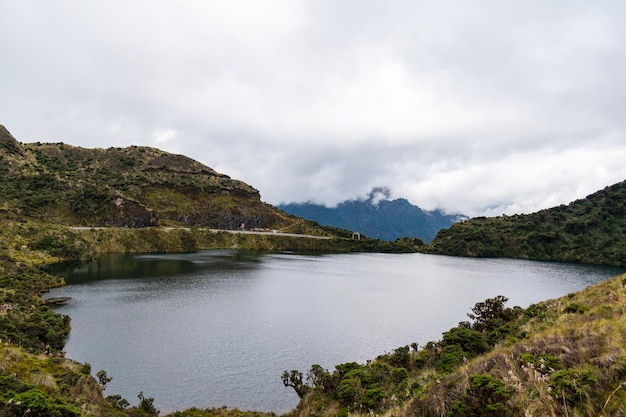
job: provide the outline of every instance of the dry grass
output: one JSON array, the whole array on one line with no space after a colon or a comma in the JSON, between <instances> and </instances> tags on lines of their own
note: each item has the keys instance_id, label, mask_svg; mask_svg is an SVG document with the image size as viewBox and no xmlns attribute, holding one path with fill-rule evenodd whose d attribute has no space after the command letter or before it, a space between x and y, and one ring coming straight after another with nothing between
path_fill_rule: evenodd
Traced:
<instances>
[{"instance_id":1,"label":"dry grass","mask_svg":"<svg viewBox=\"0 0 626 417\"><path fill-rule=\"evenodd\" d=\"M432 385L424 398L415 400L410 412L404 415L419 415L416 410L428 410L429 415L446 415L459 393L465 391L468 377L475 374L487 374L504 382L513 394L507 404L517 415L532 416L583 416L588 417L602 415L623 416L626 411L626 394L622 390L626 383L626 295L622 284L626 274L574 294L546 302L548 317L531 320L524 326L532 336L511 346L499 348L470 362L440 383ZM560 388L558 381L563 374L568 384L565 388L580 391L576 396ZM563 312L572 304L579 304L581 312L569 313ZM588 385L581 376L588 373L592 378Z\"/></svg>"},{"instance_id":2,"label":"dry grass","mask_svg":"<svg viewBox=\"0 0 626 417\"><path fill-rule=\"evenodd\" d=\"M458 402L475 400L467 398L473 376L484 375L503 384L507 394L501 407L504 415L531 417L559 417L626 416L626 274L579 292L542 303L536 311L541 312L525 320L520 329L529 336L495 349L463 364L450 374L443 374L428 366L412 372L409 383L422 387L412 393L412 398L401 404L392 406L379 412L350 412L330 397L314 393L305 398L289 417L317 416L322 417L341 416L447 416ZM477 399L488 405L490 398Z\"/></svg>"}]
</instances>

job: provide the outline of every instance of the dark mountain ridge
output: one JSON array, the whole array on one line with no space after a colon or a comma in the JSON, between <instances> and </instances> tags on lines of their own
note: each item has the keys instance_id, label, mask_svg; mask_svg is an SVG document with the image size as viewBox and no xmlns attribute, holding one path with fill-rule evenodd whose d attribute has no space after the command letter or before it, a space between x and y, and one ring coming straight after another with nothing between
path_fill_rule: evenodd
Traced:
<instances>
[{"instance_id":1,"label":"dark mountain ridge","mask_svg":"<svg viewBox=\"0 0 626 417\"><path fill-rule=\"evenodd\" d=\"M402 198L389 200L389 191L383 188L376 188L369 194L367 199L347 200L340 203L334 208L312 203L299 203L283 204L276 206L287 213L315 221L322 225L333 226L356 231L373 238L389 241L393 241L402 237L416 237L425 242L430 242L440 229L447 228L461 220L468 219L462 215L448 215L438 210L426 211Z\"/></svg>"},{"instance_id":2,"label":"dark mountain ridge","mask_svg":"<svg viewBox=\"0 0 626 417\"><path fill-rule=\"evenodd\" d=\"M441 230L433 241L419 250L427 253L477 257L504 257L556 261L616 265L626 265L626 180L610 186L567 205L562 205L530 214L487 218L479 217L454 225L446 230Z\"/></svg>"}]
</instances>

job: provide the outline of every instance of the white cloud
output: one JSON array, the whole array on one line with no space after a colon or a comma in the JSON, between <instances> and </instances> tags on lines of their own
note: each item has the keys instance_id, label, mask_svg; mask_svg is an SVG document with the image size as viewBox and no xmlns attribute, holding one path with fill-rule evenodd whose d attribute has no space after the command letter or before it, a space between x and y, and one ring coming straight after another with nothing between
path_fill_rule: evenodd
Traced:
<instances>
[{"instance_id":1,"label":"white cloud","mask_svg":"<svg viewBox=\"0 0 626 417\"><path fill-rule=\"evenodd\" d=\"M622 166L626 156L626 145L615 147L609 156L601 145L590 144L589 146L561 151L546 152L545 150L510 155L501 160L486 161L482 164L462 165L455 167L434 168L425 179L417 183L405 183L401 185L402 192L409 196L413 200L421 201L425 208L446 207L455 207L458 211L471 215L495 215L533 212L545 208L568 203L578 198L582 198L619 180L615 175L616 171L624 174Z\"/></svg>"},{"instance_id":2,"label":"white cloud","mask_svg":"<svg viewBox=\"0 0 626 417\"><path fill-rule=\"evenodd\" d=\"M437 2L394 0L387 2L361 1L265 0L176 2L169 0L95 3L70 0L54 2L27 0L0 4L1 122L21 141L60 140L82 146L151 145L193 157L217 170L250 183L271 203L312 200L332 204L345 199L365 196L373 186L390 186L394 197L407 197L420 206L477 214L526 212L562 203L626 178L626 168L618 161L624 156L626 91L623 17L626 4L617 0L604 2L515 0L506 3L484 0L470 3L448 0Z\"/></svg>"}]
</instances>

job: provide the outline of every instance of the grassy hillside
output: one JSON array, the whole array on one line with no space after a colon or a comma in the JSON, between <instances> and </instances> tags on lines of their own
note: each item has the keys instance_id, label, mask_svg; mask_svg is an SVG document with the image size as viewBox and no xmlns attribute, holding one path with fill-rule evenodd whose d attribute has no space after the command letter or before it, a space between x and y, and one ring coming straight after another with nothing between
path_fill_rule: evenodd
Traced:
<instances>
[{"instance_id":1,"label":"grassy hillside","mask_svg":"<svg viewBox=\"0 0 626 417\"><path fill-rule=\"evenodd\" d=\"M291 417L318 416L446 416L451 417L474 416L623 416L626 410L626 274L575 294L533 305L526 309L504 307L505 297L499 296L476 304L469 314L472 322L464 322L444 333L441 340L419 347L415 344L398 348L365 364L349 363L342 364L329 371L316 365L305 375L295 370L285 372L283 379L286 385L292 387L303 397L297 408L287 415Z\"/></svg>"},{"instance_id":2,"label":"grassy hillside","mask_svg":"<svg viewBox=\"0 0 626 417\"><path fill-rule=\"evenodd\" d=\"M110 226L127 227L164 226L202 226L226 229L237 229L242 223L248 228L264 228L279 229L289 226L297 220L262 202L256 189L240 181L232 179L184 156L171 154L154 148L133 146L126 148L88 149L61 143L39 143L23 144L14 139L5 128L0 125L0 209L21 216L43 220L53 223L80 226Z\"/></svg>"},{"instance_id":3,"label":"grassy hillside","mask_svg":"<svg viewBox=\"0 0 626 417\"><path fill-rule=\"evenodd\" d=\"M614 265L626 265L626 181L611 186L572 203L526 215L505 216L490 218L475 218L465 222L455 224L451 228L440 231L433 242L421 248L423 252L428 253L478 257L504 257Z\"/></svg>"},{"instance_id":4,"label":"grassy hillside","mask_svg":"<svg viewBox=\"0 0 626 417\"><path fill-rule=\"evenodd\" d=\"M190 251L212 248L247 248L273 250L362 251L414 251L418 242L408 239L395 242L383 242L373 239L351 240L352 232L332 227L325 227L288 214L262 202L258 191L249 185L219 173L185 156L172 154L153 148L132 146L127 148L87 149L60 143L20 143L0 124L0 221L27 221L31 224L65 225L92 228L103 227L107 230L87 230L80 233L82 239L89 243L90 250L56 247L66 240L53 233L37 243L39 247L67 258L74 257L77 250L83 254L91 252L157 252ZM324 240L255 235L235 235L228 233L211 233L206 229L239 230L243 224L246 229L276 230L293 234L305 234L335 238Z\"/></svg>"}]
</instances>

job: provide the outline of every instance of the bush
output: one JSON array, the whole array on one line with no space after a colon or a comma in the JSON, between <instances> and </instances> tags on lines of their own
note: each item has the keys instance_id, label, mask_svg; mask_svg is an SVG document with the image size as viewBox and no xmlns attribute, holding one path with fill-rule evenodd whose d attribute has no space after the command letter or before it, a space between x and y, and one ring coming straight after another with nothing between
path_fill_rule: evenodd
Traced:
<instances>
[{"instance_id":1,"label":"bush","mask_svg":"<svg viewBox=\"0 0 626 417\"><path fill-rule=\"evenodd\" d=\"M563 398L569 403L573 405L580 403L588 397L592 386L596 384L594 368L590 366L585 366L581 368L575 368L563 369L555 372L552 376L550 382L550 386L553 390L556 398Z\"/></svg>"},{"instance_id":2,"label":"bush","mask_svg":"<svg viewBox=\"0 0 626 417\"><path fill-rule=\"evenodd\" d=\"M513 415L513 411L506 403L512 394L502 381L485 374L478 374L469 376L469 387L467 391L453 406L446 417L467 417L471 416L492 417L504 417Z\"/></svg>"},{"instance_id":3,"label":"bush","mask_svg":"<svg viewBox=\"0 0 626 417\"><path fill-rule=\"evenodd\" d=\"M350 406L355 403L359 401L363 391L362 381L359 374L355 374L349 373L343 378L339 384L337 391L337 397L342 400L344 404Z\"/></svg>"},{"instance_id":4,"label":"bush","mask_svg":"<svg viewBox=\"0 0 626 417\"><path fill-rule=\"evenodd\" d=\"M440 344L443 346L457 345L464 351L471 354L471 357L484 353L490 350L490 347L486 340L484 335L480 332L466 327L455 327L448 331L443 333L443 337Z\"/></svg>"},{"instance_id":5,"label":"bush","mask_svg":"<svg viewBox=\"0 0 626 417\"><path fill-rule=\"evenodd\" d=\"M366 391L363 399L362 404L369 410L377 410L380 406L383 401L387 396L384 390L380 388L373 388Z\"/></svg>"},{"instance_id":6,"label":"bush","mask_svg":"<svg viewBox=\"0 0 626 417\"><path fill-rule=\"evenodd\" d=\"M2 376L0 379L0 402L4 405L0 411L0 415L5 416L23 416L28 415L62 417L67 417L80 416L81 414L78 409L68 404L63 400L44 392L32 385L23 382L12 376Z\"/></svg>"},{"instance_id":7,"label":"bush","mask_svg":"<svg viewBox=\"0 0 626 417\"><path fill-rule=\"evenodd\" d=\"M576 303L572 303L568 305L567 305L564 310L565 313L574 313L583 314L590 309L586 306L582 306Z\"/></svg>"},{"instance_id":8,"label":"bush","mask_svg":"<svg viewBox=\"0 0 626 417\"><path fill-rule=\"evenodd\" d=\"M458 366L467 360L470 356L472 355L462 349L459 345L446 345L442 350L436 365L436 369L441 372L447 373L452 371Z\"/></svg>"},{"instance_id":9,"label":"bush","mask_svg":"<svg viewBox=\"0 0 626 417\"><path fill-rule=\"evenodd\" d=\"M396 367L410 367L410 348L407 344L407 346L400 347L394 350L394 351L390 358L390 364Z\"/></svg>"},{"instance_id":10,"label":"bush","mask_svg":"<svg viewBox=\"0 0 626 417\"><path fill-rule=\"evenodd\" d=\"M404 368L397 368L392 371L391 377L391 381L396 384L399 384L409 379L409 375L408 371Z\"/></svg>"}]
</instances>

